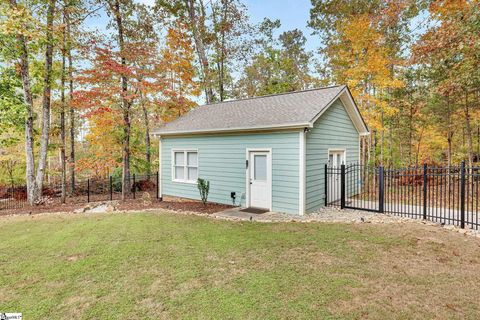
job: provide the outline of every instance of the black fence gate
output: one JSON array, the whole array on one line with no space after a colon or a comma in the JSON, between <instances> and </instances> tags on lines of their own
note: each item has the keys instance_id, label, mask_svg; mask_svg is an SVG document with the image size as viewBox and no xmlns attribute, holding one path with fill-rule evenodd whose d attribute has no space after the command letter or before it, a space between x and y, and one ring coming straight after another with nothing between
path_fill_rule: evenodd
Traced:
<instances>
[{"instance_id":1,"label":"black fence gate","mask_svg":"<svg viewBox=\"0 0 480 320\"><path fill-rule=\"evenodd\" d=\"M330 167L325 164L325 206L338 206L342 208L379 212L382 212L380 192L384 192L381 184L383 172L383 168L378 168L356 164L350 164L337 167Z\"/></svg>"},{"instance_id":2,"label":"black fence gate","mask_svg":"<svg viewBox=\"0 0 480 320\"><path fill-rule=\"evenodd\" d=\"M361 210L392 214L405 217L422 219L445 224L457 225L463 228L479 229L480 181L480 167L466 167L464 161L460 166L442 167L429 167L425 165L421 167L395 168L374 167L356 164L342 165L338 167L330 167L325 164L325 205L351 209Z\"/></svg>"}]
</instances>

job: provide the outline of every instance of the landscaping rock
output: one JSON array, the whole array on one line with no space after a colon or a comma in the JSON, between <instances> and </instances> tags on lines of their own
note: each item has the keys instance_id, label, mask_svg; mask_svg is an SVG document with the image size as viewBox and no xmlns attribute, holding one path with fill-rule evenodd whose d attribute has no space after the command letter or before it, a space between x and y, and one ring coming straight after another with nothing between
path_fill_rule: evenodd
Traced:
<instances>
[{"instance_id":1,"label":"landscaping rock","mask_svg":"<svg viewBox=\"0 0 480 320\"><path fill-rule=\"evenodd\" d=\"M148 206L152 204L152 202L150 194L147 192L143 192L142 195L142 201L144 206Z\"/></svg>"},{"instance_id":2,"label":"landscaping rock","mask_svg":"<svg viewBox=\"0 0 480 320\"><path fill-rule=\"evenodd\" d=\"M112 212L117 210L118 205L118 201L109 201L105 202L95 202L87 204L85 207L78 209L74 210L74 213L95 213Z\"/></svg>"}]
</instances>

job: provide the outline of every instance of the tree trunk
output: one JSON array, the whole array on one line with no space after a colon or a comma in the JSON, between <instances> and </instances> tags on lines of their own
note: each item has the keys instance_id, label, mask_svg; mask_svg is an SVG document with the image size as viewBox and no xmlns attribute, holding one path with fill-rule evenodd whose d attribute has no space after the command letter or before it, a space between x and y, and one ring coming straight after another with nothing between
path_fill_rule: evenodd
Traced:
<instances>
[{"instance_id":1,"label":"tree trunk","mask_svg":"<svg viewBox=\"0 0 480 320\"><path fill-rule=\"evenodd\" d=\"M200 63L202 76L202 80L205 92L206 98L206 102L209 103L213 102L214 98L209 71L209 63L206 52L204 43L203 34L200 29L204 29L205 28L203 20L201 27L196 11L195 4L195 0L185 0L185 4L187 8L190 25L194 39L196 49L197 53Z\"/></svg>"},{"instance_id":2,"label":"tree trunk","mask_svg":"<svg viewBox=\"0 0 480 320\"><path fill-rule=\"evenodd\" d=\"M413 114L414 114L412 105L410 105L409 122L409 140L408 153L408 157L409 165L413 164L412 163L412 156L413 138Z\"/></svg>"},{"instance_id":3,"label":"tree trunk","mask_svg":"<svg viewBox=\"0 0 480 320\"><path fill-rule=\"evenodd\" d=\"M366 164L367 164L366 159L366 150L367 145L366 144L366 140L368 136L360 136L361 150L361 156L360 165L363 166Z\"/></svg>"},{"instance_id":4,"label":"tree trunk","mask_svg":"<svg viewBox=\"0 0 480 320\"><path fill-rule=\"evenodd\" d=\"M366 137L367 143L367 148L366 153L367 159L365 164L368 165L372 164L371 163L371 159L372 139L372 134L371 134Z\"/></svg>"},{"instance_id":5,"label":"tree trunk","mask_svg":"<svg viewBox=\"0 0 480 320\"><path fill-rule=\"evenodd\" d=\"M35 201L36 188L35 173L34 144L34 135L33 131L34 122L33 99L31 88L29 72L29 65L27 41L23 34L19 33L16 37L19 51L19 66L23 89L24 98L27 109L27 115L25 121L25 142L26 164L27 199L29 204L33 205ZM10 0L10 6L13 10L17 8L16 0Z\"/></svg>"},{"instance_id":6,"label":"tree trunk","mask_svg":"<svg viewBox=\"0 0 480 320\"><path fill-rule=\"evenodd\" d=\"M475 157L475 162L477 163L479 162L480 152L480 124L477 123L477 151Z\"/></svg>"},{"instance_id":7,"label":"tree trunk","mask_svg":"<svg viewBox=\"0 0 480 320\"><path fill-rule=\"evenodd\" d=\"M61 95L60 126L61 144L60 142L61 177L61 202L65 204L66 198L66 156L65 152L66 146L65 114L66 105L65 94L66 72L66 30L63 26L62 37L62 60L61 83ZM64 6L63 15L63 23L65 26L66 20L66 12L67 8Z\"/></svg>"},{"instance_id":8,"label":"tree trunk","mask_svg":"<svg viewBox=\"0 0 480 320\"><path fill-rule=\"evenodd\" d=\"M130 141L131 129L130 112L131 102L127 99L128 89L128 79L126 75L122 74L121 78L122 96L123 122L124 120L123 129L124 134L123 141L123 146L122 157L123 161L122 178L122 200L125 200L130 190ZM124 49L125 51L124 29L119 0L115 0L112 4L110 1L110 6L116 23L118 34L118 44L120 52L121 62L122 68L127 66Z\"/></svg>"},{"instance_id":9,"label":"tree trunk","mask_svg":"<svg viewBox=\"0 0 480 320\"><path fill-rule=\"evenodd\" d=\"M228 8L229 0L221 0L222 7L219 28L220 26L220 37L216 37L217 57L218 86L219 94L219 100L224 102L225 96L225 63L226 41L226 30L228 12ZM214 20L214 24L218 25L215 12L213 14Z\"/></svg>"},{"instance_id":10,"label":"tree trunk","mask_svg":"<svg viewBox=\"0 0 480 320\"><path fill-rule=\"evenodd\" d=\"M448 167L450 168L452 165L452 142L454 134L453 128L452 128L451 107L449 98L447 95L447 140L448 146L447 155Z\"/></svg>"},{"instance_id":11,"label":"tree trunk","mask_svg":"<svg viewBox=\"0 0 480 320\"><path fill-rule=\"evenodd\" d=\"M49 3L47 15L46 36L45 69L43 98L42 103L42 124L39 159L36 175L36 185L37 185L35 198L37 199L42 196L43 182L47 161L47 155L49 140L50 123L51 85L53 54L53 28L55 8L55 0L50 0Z\"/></svg>"},{"instance_id":12,"label":"tree trunk","mask_svg":"<svg viewBox=\"0 0 480 320\"><path fill-rule=\"evenodd\" d=\"M71 40L70 19L67 11L66 16L66 24L68 39L67 53L68 59L68 66L69 88L69 98L70 106L69 111L70 129L70 154L69 158L70 178L70 193L73 195L75 191L75 111L72 103L73 97L73 60L71 52Z\"/></svg>"},{"instance_id":13,"label":"tree trunk","mask_svg":"<svg viewBox=\"0 0 480 320\"><path fill-rule=\"evenodd\" d=\"M147 174L150 175L151 173L151 150L150 131L150 127L149 122L148 111L145 105L142 100L142 107L144 119L145 131L145 144L146 148L145 151L145 157L147 165Z\"/></svg>"},{"instance_id":14,"label":"tree trunk","mask_svg":"<svg viewBox=\"0 0 480 320\"><path fill-rule=\"evenodd\" d=\"M419 138L418 141L416 153L415 164L417 167L419 164L420 154L420 150L423 137L424 129L423 127L420 132Z\"/></svg>"},{"instance_id":15,"label":"tree trunk","mask_svg":"<svg viewBox=\"0 0 480 320\"><path fill-rule=\"evenodd\" d=\"M381 126L380 147L380 165L383 166L384 164L384 131L385 133L384 126L384 111L382 108L381 113Z\"/></svg>"},{"instance_id":16,"label":"tree trunk","mask_svg":"<svg viewBox=\"0 0 480 320\"><path fill-rule=\"evenodd\" d=\"M453 132L448 132L447 135L447 141L448 145L447 156L448 167L451 167L452 165L452 144Z\"/></svg>"},{"instance_id":17,"label":"tree trunk","mask_svg":"<svg viewBox=\"0 0 480 320\"><path fill-rule=\"evenodd\" d=\"M464 114L465 126L465 130L467 141L468 159L470 169L472 166L473 168L473 144L472 131L470 119L470 111L468 101L468 93L466 90L465 95Z\"/></svg>"},{"instance_id":18,"label":"tree trunk","mask_svg":"<svg viewBox=\"0 0 480 320\"><path fill-rule=\"evenodd\" d=\"M392 132L393 130L390 124L389 126L389 159L388 163L392 168L393 164L393 132Z\"/></svg>"}]
</instances>

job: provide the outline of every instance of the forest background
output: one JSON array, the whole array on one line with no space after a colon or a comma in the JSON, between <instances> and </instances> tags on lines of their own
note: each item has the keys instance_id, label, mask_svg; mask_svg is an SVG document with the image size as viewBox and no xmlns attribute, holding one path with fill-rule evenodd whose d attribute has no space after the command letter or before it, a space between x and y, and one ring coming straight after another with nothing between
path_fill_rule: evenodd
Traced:
<instances>
[{"instance_id":1,"label":"forest background","mask_svg":"<svg viewBox=\"0 0 480 320\"><path fill-rule=\"evenodd\" d=\"M33 202L41 196L44 184L60 182L64 194L73 188L75 181L90 177L106 178L111 175L122 177L124 190L128 190L131 173L153 173L158 164L158 144L150 135L151 129L174 119L200 104L301 90L337 84L347 84L351 90L371 132L361 143L363 163L390 166L412 166L424 163L450 165L464 160L473 167L480 155L480 5L478 0L311 0L304 28L284 29L281 21L271 17L254 22L249 13L249 4L241 0L160 0L146 4L131 0L0 0L0 184L27 184L29 201ZM98 28L91 28L95 19L102 25Z\"/></svg>"}]
</instances>

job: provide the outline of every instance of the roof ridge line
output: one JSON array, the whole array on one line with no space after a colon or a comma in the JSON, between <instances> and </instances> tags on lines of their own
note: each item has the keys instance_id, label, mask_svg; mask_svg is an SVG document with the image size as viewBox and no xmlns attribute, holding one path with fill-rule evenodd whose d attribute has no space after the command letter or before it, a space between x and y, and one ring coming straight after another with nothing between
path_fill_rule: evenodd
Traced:
<instances>
[{"instance_id":1,"label":"roof ridge line","mask_svg":"<svg viewBox=\"0 0 480 320\"><path fill-rule=\"evenodd\" d=\"M286 95L291 94L306 92L320 90L333 88L338 87L347 86L345 85L333 85L329 86L316 88L313 88L301 90L292 91L288 92L277 93L259 96L250 97L238 99L224 101L220 101L211 103L204 104L197 107L211 106L225 103L243 101L257 99L269 97Z\"/></svg>"}]
</instances>

